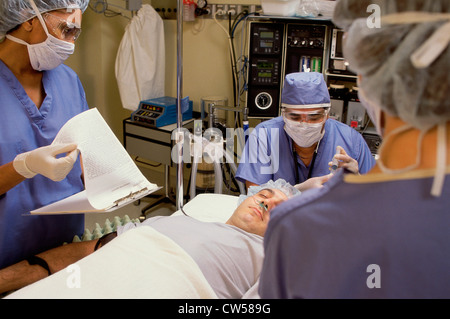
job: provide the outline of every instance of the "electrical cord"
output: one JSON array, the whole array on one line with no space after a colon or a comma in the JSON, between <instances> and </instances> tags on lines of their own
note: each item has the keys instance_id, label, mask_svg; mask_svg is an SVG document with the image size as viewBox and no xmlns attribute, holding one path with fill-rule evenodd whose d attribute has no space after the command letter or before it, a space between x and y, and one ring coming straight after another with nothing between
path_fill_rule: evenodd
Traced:
<instances>
[{"instance_id":1,"label":"electrical cord","mask_svg":"<svg viewBox=\"0 0 450 319\"><path fill-rule=\"evenodd\" d=\"M232 31L231 17L231 13L229 13L228 17L229 27L229 31L231 46L231 54L230 58L232 59L231 64L232 71L233 77L232 75L233 89L233 105L237 106L237 81L236 74L237 76L236 62L236 58L234 42L234 37L231 31Z\"/></svg>"},{"instance_id":2,"label":"electrical cord","mask_svg":"<svg viewBox=\"0 0 450 319\"><path fill-rule=\"evenodd\" d=\"M241 43L241 54L236 64L237 66L238 62L241 66L239 70L235 70L237 74L237 78L236 97L236 106L240 106L240 101L244 102L246 98L241 98L247 90L247 82L246 78L248 62L248 58L243 54L246 41L244 41L244 37L246 37L245 29L243 26L242 30ZM246 10L239 13L236 17L231 29L230 33L233 40L234 40L234 34L239 24L247 19L251 14ZM235 127L239 126L241 122L240 115L238 112L235 117Z\"/></svg>"},{"instance_id":3,"label":"electrical cord","mask_svg":"<svg viewBox=\"0 0 450 319\"><path fill-rule=\"evenodd\" d=\"M233 42L229 31L227 31L225 27L218 21L216 16L222 11L220 11L219 10L214 13L213 18L215 22L225 33L227 37L228 41L232 66L233 83L237 83L236 78L236 74L235 69L236 71L235 60L236 62L233 46ZM235 87L234 84L233 87Z\"/></svg>"},{"instance_id":4,"label":"electrical cord","mask_svg":"<svg viewBox=\"0 0 450 319\"><path fill-rule=\"evenodd\" d=\"M239 192L239 188L234 176L233 177L231 169L229 165L230 164L224 163L221 164L222 170L223 180L226 187L228 189L232 192L237 193ZM228 180L228 178L227 174L229 174L229 178L231 182L231 183ZM231 185L232 182L233 185ZM234 188L233 186L234 184Z\"/></svg>"},{"instance_id":5,"label":"electrical cord","mask_svg":"<svg viewBox=\"0 0 450 319\"><path fill-rule=\"evenodd\" d=\"M110 6L119 8L124 10L126 9L119 6L111 4L109 4L107 0L97 0L95 1L90 1L88 7L96 13L98 14L102 14L106 17L109 18L119 16L121 16L128 19L132 19L131 18L127 16L120 12L119 12L109 9Z\"/></svg>"}]
</instances>

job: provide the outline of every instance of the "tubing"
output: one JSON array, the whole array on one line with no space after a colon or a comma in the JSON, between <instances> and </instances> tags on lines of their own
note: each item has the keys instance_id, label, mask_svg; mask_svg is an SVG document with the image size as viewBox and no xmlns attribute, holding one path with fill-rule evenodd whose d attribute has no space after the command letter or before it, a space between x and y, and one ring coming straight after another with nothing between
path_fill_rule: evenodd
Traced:
<instances>
[{"instance_id":1,"label":"tubing","mask_svg":"<svg viewBox=\"0 0 450 319\"><path fill-rule=\"evenodd\" d=\"M183 68L182 64L183 48L183 1L179 0L177 2L177 129L180 134L182 133L182 113L181 109L182 89L182 72ZM183 147L177 150L178 161L177 166L177 177L176 200L176 205L178 211L183 207L183 195L184 191L183 184Z\"/></svg>"}]
</instances>

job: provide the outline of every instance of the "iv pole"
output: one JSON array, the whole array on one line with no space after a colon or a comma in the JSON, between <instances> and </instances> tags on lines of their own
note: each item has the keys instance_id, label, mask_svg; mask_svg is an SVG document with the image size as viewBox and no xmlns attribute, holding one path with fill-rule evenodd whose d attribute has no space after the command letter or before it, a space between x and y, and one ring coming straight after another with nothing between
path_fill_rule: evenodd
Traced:
<instances>
[{"instance_id":1,"label":"iv pole","mask_svg":"<svg viewBox=\"0 0 450 319\"><path fill-rule=\"evenodd\" d=\"M184 191L183 184L183 158L182 147L184 138L182 135L182 113L181 109L182 89L182 64L183 42L183 0L177 0L177 143L177 154L178 158L177 165L177 177L176 200L176 207L179 211L183 206L183 195Z\"/></svg>"}]
</instances>

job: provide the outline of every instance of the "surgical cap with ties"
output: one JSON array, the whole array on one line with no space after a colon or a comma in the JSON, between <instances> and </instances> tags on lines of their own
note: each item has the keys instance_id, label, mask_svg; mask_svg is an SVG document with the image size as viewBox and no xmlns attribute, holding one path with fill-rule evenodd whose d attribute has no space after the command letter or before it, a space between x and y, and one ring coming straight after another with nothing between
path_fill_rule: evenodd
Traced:
<instances>
[{"instance_id":1,"label":"surgical cap with ties","mask_svg":"<svg viewBox=\"0 0 450 319\"><path fill-rule=\"evenodd\" d=\"M333 21L336 25L346 31L343 47L345 57L349 63L349 68L362 77L359 86L369 100L389 115L400 118L407 125L391 132L384 139L404 131L410 127L420 130L418 148L422 147L420 141L428 130L437 127L438 144L436 152L436 169L431 194L436 197L441 195L444 182L447 152L446 131L447 123L450 119L449 81L450 75L450 0L339 0L335 9ZM379 149L380 158L378 164L384 172L395 172L382 164L381 155L385 142ZM420 157L417 156L415 165L397 171L406 171L419 166ZM373 15L372 19L378 19L378 23L369 23L371 9Z\"/></svg>"},{"instance_id":2,"label":"surgical cap with ties","mask_svg":"<svg viewBox=\"0 0 450 319\"><path fill-rule=\"evenodd\" d=\"M349 63L349 68L362 76L361 87L367 96L391 116L396 116L420 130L426 130L450 120L449 76L450 50L448 43L450 32L450 0L340 0L336 6L333 22L347 32L344 42L344 55ZM422 48L425 56L442 49L444 50L427 66L416 65L413 58ZM380 9L381 23L379 27L368 24L370 9L375 6ZM436 40L432 42L434 34Z\"/></svg>"},{"instance_id":3,"label":"surgical cap with ties","mask_svg":"<svg viewBox=\"0 0 450 319\"><path fill-rule=\"evenodd\" d=\"M34 11L30 3L30 0L0 0L0 39L4 38L7 32L19 25L29 20L37 15ZM34 0L35 3L40 13L62 9L81 9L83 13L89 4L89 0Z\"/></svg>"},{"instance_id":4,"label":"surgical cap with ties","mask_svg":"<svg viewBox=\"0 0 450 319\"><path fill-rule=\"evenodd\" d=\"M326 83L322 74L315 72L297 72L286 75L282 93L282 107L289 108L318 108L322 107L327 108L331 106L330 97Z\"/></svg>"}]
</instances>

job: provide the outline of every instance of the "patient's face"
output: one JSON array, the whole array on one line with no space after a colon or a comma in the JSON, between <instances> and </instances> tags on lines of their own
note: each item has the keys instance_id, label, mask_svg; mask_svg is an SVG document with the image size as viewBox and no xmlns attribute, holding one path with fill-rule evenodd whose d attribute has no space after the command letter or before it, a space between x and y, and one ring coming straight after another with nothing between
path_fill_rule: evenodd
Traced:
<instances>
[{"instance_id":1,"label":"patient's face","mask_svg":"<svg viewBox=\"0 0 450 319\"><path fill-rule=\"evenodd\" d=\"M233 214L226 223L240 228L248 232L258 234L256 235L264 236L270 217L270 212L275 206L288 199L284 193L276 189L264 189L256 194L245 199L236 209ZM267 209L265 209L260 205L261 201Z\"/></svg>"}]
</instances>

